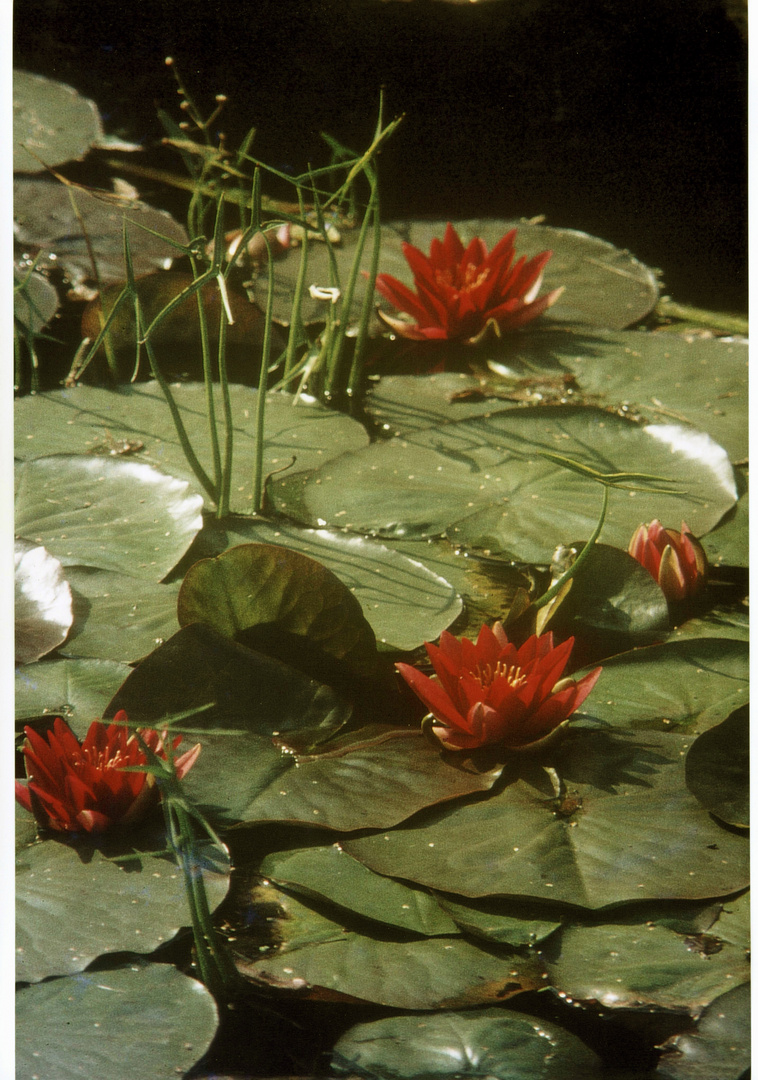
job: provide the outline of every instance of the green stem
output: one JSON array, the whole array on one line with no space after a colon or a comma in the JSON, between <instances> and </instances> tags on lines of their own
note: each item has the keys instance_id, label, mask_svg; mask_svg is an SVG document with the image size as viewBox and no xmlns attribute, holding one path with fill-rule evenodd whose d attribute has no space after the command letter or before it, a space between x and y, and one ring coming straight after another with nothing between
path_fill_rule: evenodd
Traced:
<instances>
[{"instance_id":1,"label":"green stem","mask_svg":"<svg viewBox=\"0 0 758 1080\"><path fill-rule=\"evenodd\" d=\"M597 541L604 525L609 499L609 485L605 484L603 488L603 502L599 521L592 535L572 564L560 577L540 598L533 602L532 607L536 609L542 608L554 598L566 582L572 578L589 556L594 545Z\"/></svg>"},{"instance_id":2,"label":"green stem","mask_svg":"<svg viewBox=\"0 0 758 1080\"><path fill-rule=\"evenodd\" d=\"M267 298L264 325L264 334L257 397L254 468L253 483L253 509L256 514L264 509L263 473L264 433L266 400L268 385L268 373L272 334L274 287L274 272L270 244L262 232L268 251L267 267L268 281Z\"/></svg>"},{"instance_id":3,"label":"green stem","mask_svg":"<svg viewBox=\"0 0 758 1080\"><path fill-rule=\"evenodd\" d=\"M224 455L220 493L218 504L217 516L220 520L230 513L230 500L231 478L233 458L233 418L229 388L226 358L227 334L228 318L223 304L220 312L218 357L219 380L223 405L225 432Z\"/></svg>"},{"instance_id":4,"label":"green stem","mask_svg":"<svg viewBox=\"0 0 758 1080\"><path fill-rule=\"evenodd\" d=\"M203 298L203 290L199 289L196 294L200 333L207 419L212 455L215 489L220 493L222 485L222 470L219 439L216 421L215 406L213 388L213 376L210 344L207 321ZM193 276L196 280L199 276L196 260L191 257L190 260Z\"/></svg>"},{"instance_id":5,"label":"green stem","mask_svg":"<svg viewBox=\"0 0 758 1080\"><path fill-rule=\"evenodd\" d=\"M293 376L297 363L296 355L302 327L301 311L307 271L308 257L308 228L303 230L303 238L301 248L301 259L291 311L289 334L285 358L283 377L283 385L286 387ZM305 219L305 210L302 190L299 185L297 191L301 218Z\"/></svg>"},{"instance_id":6,"label":"green stem","mask_svg":"<svg viewBox=\"0 0 758 1080\"><path fill-rule=\"evenodd\" d=\"M655 314L663 318L673 318L687 322L705 326L731 335L747 337L749 332L749 323L747 319L739 316L705 310L693 306L677 303L665 297L659 300L655 309Z\"/></svg>"},{"instance_id":7,"label":"green stem","mask_svg":"<svg viewBox=\"0 0 758 1080\"><path fill-rule=\"evenodd\" d=\"M355 401L358 397L362 387L366 345L374 300L375 285L379 262L381 246L381 232L378 184L376 175L367 171L372 187L367 217L373 213L373 244L366 291L363 301L357 337L349 376L347 392L349 397Z\"/></svg>"}]
</instances>

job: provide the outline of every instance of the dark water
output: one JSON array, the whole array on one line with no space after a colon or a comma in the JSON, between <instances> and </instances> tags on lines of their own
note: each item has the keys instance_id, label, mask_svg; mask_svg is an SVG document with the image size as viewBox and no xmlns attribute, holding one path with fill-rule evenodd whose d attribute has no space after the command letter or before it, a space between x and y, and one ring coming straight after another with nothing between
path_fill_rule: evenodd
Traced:
<instances>
[{"instance_id":1,"label":"dark water","mask_svg":"<svg viewBox=\"0 0 758 1080\"><path fill-rule=\"evenodd\" d=\"M327 160L318 132L325 129L355 149L367 146L374 126L379 85L385 85L388 116L404 112L407 118L381 157L384 218L413 216L466 217L546 214L549 224L583 229L629 249L649 265L663 267L667 289L679 301L738 312L746 308L746 46L718 0L496 0L475 4L449 4L424 0L252 0L242 1L17 0L15 7L16 66L67 81L99 103L109 130L149 146L161 136L154 106L176 107L175 85L163 60L173 54L189 86L208 103L218 91L231 97L222 124L232 143L252 124L259 128L255 152L278 168L295 170Z\"/></svg>"}]
</instances>

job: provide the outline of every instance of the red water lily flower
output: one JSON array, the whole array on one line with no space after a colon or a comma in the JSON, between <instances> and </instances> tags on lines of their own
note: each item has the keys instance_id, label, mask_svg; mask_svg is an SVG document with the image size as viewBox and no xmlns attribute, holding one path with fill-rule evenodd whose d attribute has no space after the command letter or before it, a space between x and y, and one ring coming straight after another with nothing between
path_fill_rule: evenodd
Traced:
<instances>
[{"instance_id":1,"label":"red water lily flower","mask_svg":"<svg viewBox=\"0 0 758 1080\"><path fill-rule=\"evenodd\" d=\"M40 824L55 831L99 833L116 824L129 824L141 818L158 794L153 777L150 773L125 771L124 767L145 766L147 757L136 735L125 726L128 715L121 709L109 725L97 720L93 721L83 742L79 742L67 723L56 717L52 729L41 735L29 726L25 728L26 739L23 746L28 784L16 783L16 800L27 810L33 813ZM195 763L201 748L198 744L173 760L176 774L181 779ZM165 758L164 740L167 734L143 728L139 735L154 753ZM172 741L174 750L182 740L180 734Z\"/></svg>"},{"instance_id":2,"label":"red water lily flower","mask_svg":"<svg viewBox=\"0 0 758 1080\"><path fill-rule=\"evenodd\" d=\"M492 628L483 625L475 643L463 637L460 641L447 632L441 634L439 647L426 642L426 648L437 676L430 678L408 664L395 664L402 676L429 709L437 722L431 730L447 749L469 749L498 743L510 749L536 748L575 711L590 693L602 670L600 666L579 680L560 679L573 646L573 637L554 648L552 633L531 636L519 649L509 642L501 623L497 621Z\"/></svg>"},{"instance_id":3,"label":"red water lily flower","mask_svg":"<svg viewBox=\"0 0 758 1080\"><path fill-rule=\"evenodd\" d=\"M629 552L656 580L669 601L679 601L697 594L705 583L708 563L704 550L686 523L682 522L681 533L677 534L675 530L662 527L661 522L656 519L649 524L639 525L629 544Z\"/></svg>"},{"instance_id":4,"label":"red water lily flower","mask_svg":"<svg viewBox=\"0 0 758 1080\"><path fill-rule=\"evenodd\" d=\"M465 249L456 229L448 222L443 241L433 238L428 257L410 243L403 243L403 252L414 275L415 292L390 274L378 274L376 281L376 289L398 309L411 315L416 321L411 323L380 311L379 315L390 328L403 337L418 340L453 340L476 344L491 329L497 334L523 326L554 304L564 289L558 287L537 300L544 268L553 252L545 251L528 260L522 256L514 264L516 228L507 233L488 254L486 244L479 238L474 238Z\"/></svg>"}]
</instances>

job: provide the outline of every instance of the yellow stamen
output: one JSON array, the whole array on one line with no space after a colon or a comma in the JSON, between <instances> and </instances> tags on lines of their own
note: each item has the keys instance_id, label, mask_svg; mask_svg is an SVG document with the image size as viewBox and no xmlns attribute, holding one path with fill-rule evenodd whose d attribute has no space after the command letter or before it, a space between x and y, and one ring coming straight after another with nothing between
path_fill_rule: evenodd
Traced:
<instances>
[{"instance_id":1,"label":"yellow stamen","mask_svg":"<svg viewBox=\"0 0 758 1080\"><path fill-rule=\"evenodd\" d=\"M526 681L526 675L522 673L520 666L510 666L499 660L493 670L492 664L483 665L479 664L471 672L483 688L488 687L496 680L503 678L514 688L523 685Z\"/></svg>"}]
</instances>

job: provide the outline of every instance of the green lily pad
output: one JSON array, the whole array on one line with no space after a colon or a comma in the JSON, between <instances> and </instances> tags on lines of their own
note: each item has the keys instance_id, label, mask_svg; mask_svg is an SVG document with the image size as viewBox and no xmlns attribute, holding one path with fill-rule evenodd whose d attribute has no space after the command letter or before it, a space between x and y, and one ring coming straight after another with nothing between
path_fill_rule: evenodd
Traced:
<instances>
[{"instance_id":1,"label":"green lily pad","mask_svg":"<svg viewBox=\"0 0 758 1080\"><path fill-rule=\"evenodd\" d=\"M748 610L736 610L724 607L715 607L706 614L688 620L672 631L669 640L684 640L690 638L708 637L713 638L722 637L745 641L749 641L750 623Z\"/></svg>"},{"instance_id":2,"label":"green lily pad","mask_svg":"<svg viewBox=\"0 0 758 1080\"><path fill-rule=\"evenodd\" d=\"M80 564L129 574L136 578L158 581L178 562L202 526L201 499L191 493L186 482L167 475L144 463L122 459L65 455L61 454L29 461L16 465L16 533L36 544L42 544L65 566Z\"/></svg>"},{"instance_id":3,"label":"green lily pad","mask_svg":"<svg viewBox=\"0 0 758 1080\"><path fill-rule=\"evenodd\" d=\"M306 986L317 995L323 990L399 1009L444 1009L492 1003L529 989L544 986L534 960L512 955L502 956L478 948L460 937L435 937L418 940L392 940L344 930L338 939L318 941L249 961L238 959L237 965L242 974L259 985L302 992Z\"/></svg>"},{"instance_id":4,"label":"green lily pad","mask_svg":"<svg viewBox=\"0 0 758 1080\"><path fill-rule=\"evenodd\" d=\"M534 910L535 905L530 905L529 914L523 911L523 906L500 901L473 903L464 903L461 898L436 894L441 908L452 917L456 924L466 933L502 944L513 946L534 945L548 937L562 924L554 918L554 912L543 911L540 918Z\"/></svg>"},{"instance_id":5,"label":"green lily pad","mask_svg":"<svg viewBox=\"0 0 758 1080\"><path fill-rule=\"evenodd\" d=\"M360 604L349 588L324 566L309 557L283 547L267 544L243 544L230 549L218 557L197 562L187 572L179 592L177 614L181 626L200 621L232 639L240 632L262 624L272 625L307 638L326 652L360 669L372 666L377 655L373 631L363 615Z\"/></svg>"},{"instance_id":6,"label":"green lily pad","mask_svg":"<svg viewBox=\"0 0 758 1080\"><path fill-rule=\"evenodd\" d=\"M78 722L85 731L92 719L102 716L110 699L131 672L131 668L126 664L107 660L89 659L52 659L17 669L15 679L15 702L17 723L43 715L60 716L72 724Z\"/></svg>"},{"instance_id":7,"label":"green lily pad","mask_svg":"<svg viewBox=\"0 0 758 1080\"><path fill-rule=\"evenodd\" d=\"M59 307L58 290L41 274L14 264L14 321L33 334L39 334L54 316Z\"/></svg>"},{"instance_id":8,"label":"green lily pad","mask_svg":"<svg viewBox=\"0 0 758 1080\"><path fill-rule=\"evenodd\" d=\"M698 737L688 753L686 764L686 780L689 788L703 806L720 819L734 825L749 827L750 805L749 764L749 705L744 705L720 724L704 732Z\"/></svg>"},{"instance_id":9,"label":"green lily pad","mask_svg":"<svg viewBox=\"0 0 758 1080\"><path fill-rule=\"evenodd\" d=\"M465 246L475 236L482 237L490 250L511 228L518 228L515 246L517 256L531 257L546 250L552 250L553 254L545 269L543 293L558 286L565 286L565 292L558 301L542 318L616 329L621 329L642 318L654 307L658 297L658 287L654 274L629 254L602 240L574 230L494 219L481 219L453 222ZM412 286L413 276L402 251L403 242L408 241L428 254L433 237L442 239L447 221L404 221L383 226L379 271L392 274ZM293 249L277 263L274 314L278 320L289 322L291 301L301 257L299 249ZM320 285L330 285L330 254L325 243L311 243L308 252L308 280ZM342 244L332 247L342 287L346 285L355 257L357 231L342 230ZM325 302L306 297L301 311L306 322L324 320ZM358 275L350 321L356 322L366 287L364 275ZM360 267L368 272L371 254L369 242L363 253ZM256 300L265 306L265 281L258 281Z\"/></svg>"},{"instance_id":10,"label":"green lily pad","mask_svg":"<svg viewBox=\"0 0 758 1080\"><path fill-rule=\"evenodd\" d=\"M142 662L123 683L105 712L110 716L123 707L132 720L152 727L164 716L215 702L214 707L191 717L186 724L195 733L190 737L204 745L197 763L182 782L188 797L213 821L230 825L248 817L258 793L295 765L292 757L273 744L273 737L313 729L313 741L329 738L349 717L349 708L339 701L332 691L276 660L260 655L219 635L209 627L197 625L184 628Z\"/></svg>"},{"instance_id":11,"label":"green lily pad","mask_svg":"<svg viewBox=\"0 0 758 1080\"><path fill-rule=\"evenodd\" d=\"M97 844L86 837L71 843L48 838L18 852L16 867L16 976L19 981L37 982L52 975L72 974L84 970L96 957L109 953L127 951L146 954L172 938L182 926L192 925L183 875L170 856L153 854L167 848L163 828L144 828L127 836L105 835ZM212 911L223 899L228 888L229 862L226 852L210 842L199 842L201 871Z\"/></svg>"},{"instance_id":12,"label":"green lily pad","mask_svg":"<svg viewBox=\"0 0 758 1080\"><path fill-rule=\"evenodd\" d=\"M355 531L390 537L417 537L447 534L451 541L535 563L549 563L556 545L591 536L600 512L601 491L597 484L542 457L540 451L560 454L602 472L636 471L672 478L677 494L613 490L602 540L624 550L640 521L685 517L696 535L709 531L734 504L736 495L733 472L724 451L705 435L674 427L644 427L593 408L560 407L505 411L419 431L340 456L312 474L276 481L270 489L278 509L311 525L336 524Z\"/></svg>"},{"instance_id":13,"label":"green lily pad","mask_svg":"<svg viewBox=\"0 0 758 1080\"><path fill-rule=\"evenodd\" d=\"M657 1071L666 1080L710 1080L717 1075L722 1080L740 1080L749 1074L751 1059L751 990L748 982L729 990L717 998L704 1010L696 1031L675 1036L662 1045L663 1054Z\"/></svg>"},{"instance_id":14,"label":"green lily pad","mask_svg":"<svg viewBox=\"0 0 758 1080\"><path fill-rule=\"evenodd\" d=\"M625 901L674 898L695 899L721 895L746 886L748 846L744 839L720 828L687 790L684 781L684 758L692 737L646 731L637 739L578 731L556 751L555 764L566 785L567 798L559 804L543 768L524 763L496 793L481 801L432 809L391 831L342 841L343 849L376 872L467 897L526 897L596 909Z\"/></svg>"},{"instance_id":15,"label":"green lily pad","mask_svg":"<svg viewBox=\"0 0 758 1080\"><path fill-rule=\"evenodd\" d=\"M37 173L68 161L81 160L93 144L99 141L104 134L98 110L95 104L64 83L25 71L13 71L13 172Z\"/></svg>"},{"instance_id":16,"label":"green lily pad","mask_svg":"<svg viewBox=\"0 0 758 1080\"><path fill-rule=\"evenodd\" d=\"M250 804L244 819L249 823L280 822L319 826L344 831L372 828L390 828L423 808L490 789L500 776L500 766L479 773L445 761L439 750L424 739L420 731L376 725L347 735L309 755L297 757L297 767L278 777Z\"/></svg>"},{"instance_id":17,"label":"green lily pad","mask_svg":"<svg viewBox=\"0 0 758 1080\"><path fill-rule=\"evenodd\" d=\"M364 614L379 641L401 650L410 650L439 636L462 612L462 600L444 575L424 564L422 552L408 556L395 549L361 537L323 529L304 529L283 521L273 523L258 518L247 521L239 518L223 527L215 523L206 531L226 547L243 542L277 544L311 557L332 571L350 590L360 602Z\"/></svg>"},{"instance_id":18,"label":"green lily pad","mask_svg":"<svg viewBox=\"0 0 758 1080\"><path fill-rule=\"evenodd\" d=\"M670 729L675 725L691 731L701 731L719 722L749 699L749 650L745 641L722 638L697 638L691 640L675 641L623 653L604 661L602 680L593 694L581 708L580 712L617 727Z\"/></svg>"},{"instance_id":19,"label":"green lily pad","mask_svg":"<svg viewBox=\"0 0 758 1080\"><path fill-rule=\"evenodd\" d=\"M122 1080L175 1080L203 1056L215 1035L218 1019L216 1003L203 985L165 964L133 965L119 969L89 972L20 989L16 1002L16 1065L19 1076L35 1077L41 1080L80 1080L81 1076L118 1078Z\"/></svg>"},{"instance_id":20,"label":"green lily pad","mask_svg":"<svg viewBox=\"0 0 758 1080\"><path fill-rule=\"evenodd\" d=\"M726 943L717 951L702 952L699 938L685 936L652 924L622 925L607 924L593 927L567 927L561 936L560 955L548 967L551 983L571 998L583 1001L594 1000L607 1008L644 1008L655 1007L686 1011L696 1018L719 994L749 979L749 967L743 950Z\"/></svg>"},{"instance_id":21,"label":"green lily pad","mask_svg":"<svg viewBox=\"0 0 758 1080\"><path fill-rule=\"evenodd\" d=\"M749 566L750 542L749 495L746 474L739 468L736 472L738 487L739 499L736 505L713 532L702 538L702 543L709 561L714 566L720 565L745 567Z\"/></svg>"},{"instance_id":22,"label":"green lily pad","mask_svg":"<svg viewBox=\"0 0 758 1080\"><path fill-rule=\"evenodd\" d=\"M22 664L34 662L64 642L73 622L71 588L63 576L62 564L43 547L18 538L15 542L15 649L16 663Z\"/></svg>"},{"instance_id":23,"label":"green lily pad","mask_svg":"<svg viewBox=\"0 0 758 1080\"><path fill-rule=\"evenodd\" d=\"M457 933L456 923L446 914L429 893L373 873L342 850L339 844L290 850L269 855L261 862L260 872L280 885L317 900L323 900L366 918L428 936Z\"/></svg>"},{"instance_id":24,"label":"green lily pad","mask_svg":"<svg viewBox=\"0 0 758 1080\"><path fill-rule=\"evenodd\" d=\"M53 453L109 454L113 440L143 443L138 459L189 481L193 492L202 490L188 465L171 420L163 394L154 382L111 389L83 386L25 397L14 404L16 456L25 459ZM336 455L366 446L369 439L362 425L342 414L313 403L293 405L291 396L271 394L266 401L264 475L293 465L298 471L320 465ZM233 509L251 510L257 391L235 384L230 389L234 429L234 460L231 489ZM203 384L172 386L172 391L198 457L206 470L212 468ZM221 424L221 398L216 392L216 414Z\"/></svg>"},{"instance_id":25,"label":"green lily pad","mask_svg":"<svg viewBox=\"0 0 758 1080\"><path fill-rule=\"evenodd\" d=\"M503 401L477 395L482 381L473 376L457 372L442 372L423 376L384 376L370 388L366 401L366 409L385 433L397 435L446 423L490 414L504 408Z\"/></svg>"},{"instance_id":26,"label":"green lily pad","mask_svg":"<svg viewBox=\"0 0 758 1080\"><path fill-rule=\"evenodd\" d=\"M600 1059L575 1035L543 1019L503 1009L490 1008L475 1011L447 1012L429 1016L410 1015L390 1017L356 1025L343 1034L334 1047L331 1063L332 1070L339 1076L362 1076L377 1080L406 1080L471 1077L487 1080L600 1080L605 1073Z\"/></svg>"},{"instance_id":27,"label":"green lily pad","mask_svg":"<svg viewBox=\"0 0 758 1080\"><path fill-rule=\"evenodd\" d=\"M81 221L93 242L99 284L122 282L126 279L123 233L126 221L134 272L138 277L157 269L167 269L188 243L186 230L166 212L137 200L120 198L105 192L95 193L77 185L70 185L45 177L17 177L13 184L15 236L19 243L33 247L41 252L42 264L60 266L75 285L96 279Z\"/></svg>"},{"instance_id":28,"label":"green lily pad","mask_svg":"<svg viewBox=\"0 0 758 1080\"><path fill-rule=\"evenodd\" d=\"M665 596L652 575L625 551L603 544L596 544L573 578L571 590L550 622L550 628L570 627L572 632L581 631L599 632L606 637L611 634L640 638L653 639L669 626L668 606Z\"/></svg>"},{"instance_id":29,"label":"green lily pad","mask_svg":"<svg viewBox=\"0 0 758 1080\"><path fill-rule=\"evenodd\" d=\"M74 625L60 653L73 657L94 657L133 663L147 655L177 630L176 606L179 584L153 584L118 572L78 566L67 567L67 578L73 591Z\"/></svg>"},{"instance_id":30,"label":"green lily pad","mask_svg":"<svg viewBox=\"0 0 758 1080\"><path fill-rule=\"evenodd\" d=\"M751 893L747 891L738 897L724 902L716 920L708 927L708 931L722 940L730 942L742 948L746 953L750 951L751 933Z\"/></svg>"},{"instance_id":31,"label":"green lily pad","mask_svg":"<svg viewBox=\"0 0 758 1080\"><path fill-rule=\"evenodd\" d=\"M685 422L708 434L726 449L732 460L745 459L748 453L748 345L739 342L634 332L599 335L586 354L572 348L572 338L567 339L561 361L574 372L583 392L601 395L608 405L628 404L655 423Z\"/></svg>"}]
</instances>

